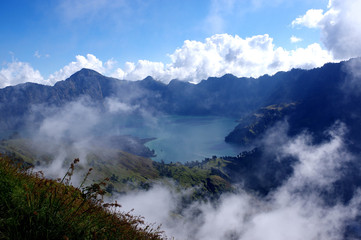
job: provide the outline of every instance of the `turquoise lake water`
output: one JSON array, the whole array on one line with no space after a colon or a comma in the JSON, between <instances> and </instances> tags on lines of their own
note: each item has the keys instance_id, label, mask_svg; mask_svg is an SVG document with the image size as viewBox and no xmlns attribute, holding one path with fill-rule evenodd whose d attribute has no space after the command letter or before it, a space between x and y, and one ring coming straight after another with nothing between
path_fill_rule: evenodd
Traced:
<instances>
[{"instance_id":1,"label":"turquoise lake water","mask_svg":"<svg viewBox=\"0 0 361 240\"><path fill-rule=\"evenodd\" d=\"M154 150L157 156L152 159L160 162L162 160L167 163L174 162L200 161L213 155L220 156L234 156L240 153L240 147L225 142L224 138L229 132L233 130L237 123L235 119L211 116L202 117L168 116L164 116L159 118L139 119L131 119L121 123L119 130L121 134L127 134L143 138L157 138L146 143L146 146Z\"/></svg>"}]
</instances>

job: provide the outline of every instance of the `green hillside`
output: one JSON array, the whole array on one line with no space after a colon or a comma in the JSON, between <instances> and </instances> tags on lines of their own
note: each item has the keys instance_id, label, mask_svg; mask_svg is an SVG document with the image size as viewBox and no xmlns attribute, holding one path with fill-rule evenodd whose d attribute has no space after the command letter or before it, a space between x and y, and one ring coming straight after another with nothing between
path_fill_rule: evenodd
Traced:
<instances>
[{"instance_id":1,"label":"green hillside","mask_svg":"<svg viewBox=\"0 0 361 240\"><path fill-rule=\"evenodd\" d=\"M87 187L82 186L76 187L70 185L71 180L74 170L74 166L79 160L75 159L67 173L62 180L51 180L43 177L42 173L34 172L20 161L15 162L8 157L0 156L0 239L128 239L162 239L161 234L158 227L146 225L141 217L133 216L131 213L121 212L117 209L121 206L117 203L107 204L102 201L102 196L106 193L104 189L106 185L104 181L99 183L95 183Z\"/></svg>"},{"instance_id":2,"label":"green hillside","mask_svg":"<svg viewBox=\"0 0 361 240\"><path fill-rule=\"evenodd\" d=\"M225 137L225 141L239 144L243 145L247 145L254 142L258 138L259 138L271 127L276 123L284 119L288 115L294 111L298 103L284 103L282 104L277 104L271 105L261 108L253 114L240 119L239 123L232 132Z\"/></svg>"},{"instance_id":3,"label":"green hillside","mask_svg":"<svg viewBox=\"0 0 361 240\"><path fill-rule=\"evenodd\" d=\"M86 159L80 159L80 163L77 169L80 175L85 175L89 168L93 168L93 173L87 181L88 183L97 182L109 177L110 181L107 189L110 193L114 191L122 193L134 189L143 188L148 189L154 182L162 182L168 184L170 180L176 183L180 189L187 188L192 188L195 192L193 198L203 198L214 197L225 191L231 191L232 187L226 174L222 173L222 169L225 165L224 160L216 159L210 159L200 164L193 164L185 165L178 163L172 163L168 164L152 161L151 159L139 156L119 150L108 148L94 148L87 154ZM0 151L14 159L22 161L34 166L40 165L45 166L55 159L55 155L39 149L34 142L28 139L17 138L17 139L2 140L0 143ZM63 168L67 167L73 159L79 157L73 149L67 149L68 155L63 164ZM218 163L223 160L223 163Z\"/></svg>"}]
</instances>

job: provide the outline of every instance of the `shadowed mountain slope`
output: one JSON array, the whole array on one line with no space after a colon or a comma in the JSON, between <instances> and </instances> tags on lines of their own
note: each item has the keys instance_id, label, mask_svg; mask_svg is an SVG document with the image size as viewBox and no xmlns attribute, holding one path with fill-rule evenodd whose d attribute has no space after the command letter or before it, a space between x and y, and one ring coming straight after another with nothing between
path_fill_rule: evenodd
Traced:
<instances>
[{"instance_id":1,"label":"shadowed mountain slope","mask_svg":"<svg viewBox=\"0 0 361 240\"><path fill-rule=\"evenodd\" d=\"M256 79L252 78L238 78L229 74L219 78L212 77L195 85L190 83L173 80L167 85L148 77L140 81L127 81L106 77L92 70L86 69L81 70L65 80L57 83L53 86L47 86L31 83L27 83L0 89L0 127L3 131L16 130L25 124L27 116L32 114L37 106L61 106L68 102L76 100L82 97L88 97L93 104L103 107L107 98L113 98L125 104L154 113L158 113L182 115L214 115L240 118L259 111L270 105L289 104L296 104L295 109L282 115L279 120L287 118L291 126L290 133L297 133L304 129L317 132L321 132L338 120L345 122L351 129L359 127L361 113L357 105L361 101L360 94L349 94L346 90L350 88L349 79L352 74L348 66L359 62L361 59L352 59L346 62L327 64L320 68L309 70L294 69L288 72L280 72L272 76L265 75ZM242 124L235 129L236 133L232 133L233 138L227 138L229 142L241 143L238 139L242 139L243 135L237 131L246 127L254 122L249 116ZM349 115L351 109L355 114ZM263 130L268 128L260 126ZM41 114L35 116L41 118ZM265 120L269 125L269 121Z\"/></svg>"}]
</instances>

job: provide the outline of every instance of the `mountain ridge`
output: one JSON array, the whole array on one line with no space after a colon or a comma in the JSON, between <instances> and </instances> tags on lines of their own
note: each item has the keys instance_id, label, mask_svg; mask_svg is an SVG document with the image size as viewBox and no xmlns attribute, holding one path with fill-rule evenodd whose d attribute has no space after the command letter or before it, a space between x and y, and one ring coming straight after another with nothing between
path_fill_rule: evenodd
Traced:
<instances>
[{"instance_id":1,"label":"mountain ridge","mask_svg":"<svg viewBox=\"0 0 361 240\"><path fill-rule=\"evenodd\" d=\"M77 100L82 97L86 96L95 104L104 107L106 99L112 98L129 106L136 106L149 112L176 115L207 115L224 116L236 118L257 112L260 109L271 105L298 102L297 111L286 116L290 118L292 127L290 131L299 132L302 128L318 129L325 123L325 128L339 118L354 125L358 119L350 121L346 109L350 106L356 107L355 103L361 99L357 95L353 100L343 104L346 93L344 93L342 87L347 79L346 65L359 59L351 59L351 60L338 63L328 63L321 67L309 70L295 69L285 72L278 72L272 76L264 75L258 78L239 78L229 74L219 77L211 77L196 84L174 80L167 84L162 83L149 76L143 80L135 81L127 81L104 76L93 70L84 68L75 73L65 80L57 82L54 86L49 86L31 83L27 83L0 89L0 129L11 130L15 131L23 126L27 115L31 114L35 105L60 107L69 102ZM333 108L336 108L340 113L334 113ZM319 125L315 119L321 119Z\"/></svg>"}]
</instances>

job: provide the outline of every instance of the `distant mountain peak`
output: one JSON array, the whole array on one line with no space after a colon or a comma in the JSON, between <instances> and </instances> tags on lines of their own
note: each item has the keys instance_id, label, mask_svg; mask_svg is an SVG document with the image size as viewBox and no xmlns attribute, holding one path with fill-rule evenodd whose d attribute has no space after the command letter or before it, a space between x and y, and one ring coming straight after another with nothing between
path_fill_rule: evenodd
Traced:
<instances>
[{"instance_id":1,"label":"distant mountain peak","mask_svg":"<svg viewBox=\"0 0 361 240\"><path fill-rule=\"evenodd\" d=\"M85 77L96 76L103 76L103 75L96 71L91 69L86 68L82 68L82 69L77 72L76 72L69 77L70 78L72 79L73 78Z\"/></svg>"},{"instance_id":2,"label":"distant mountain peak","mask_svg":"<svg viewBox=\"0 0 361 240\"><path fill-rule=\"evenodd\" d=\"M140 81L139 82L140 86L154 90L158 89L159 90L164 88L165 86L165 84L163 82L155 80L153 77L149 76L147 76L147 77Z\"/></svg>"},{"instance_id":3,"label":"distant mountain peak","mask_svg":"<svg viewBox=\"0 0 361 240\"><path fill-rule=\"evenodd\" d=\"M238 78L234 75L230 73L226 73L228 74L223 75L223 78L230 78L234 79Z\"/></svg>"},{"instance_id":4,"label":"distant mountain peak","mask_svg":"<svg viewBox=\"0 0 361 240\"><path fill-rule=\"evenodd\" d=\"M141 81L156 81L153 77L149 76L148 76Z\"/></svg>"}]
</instances>

